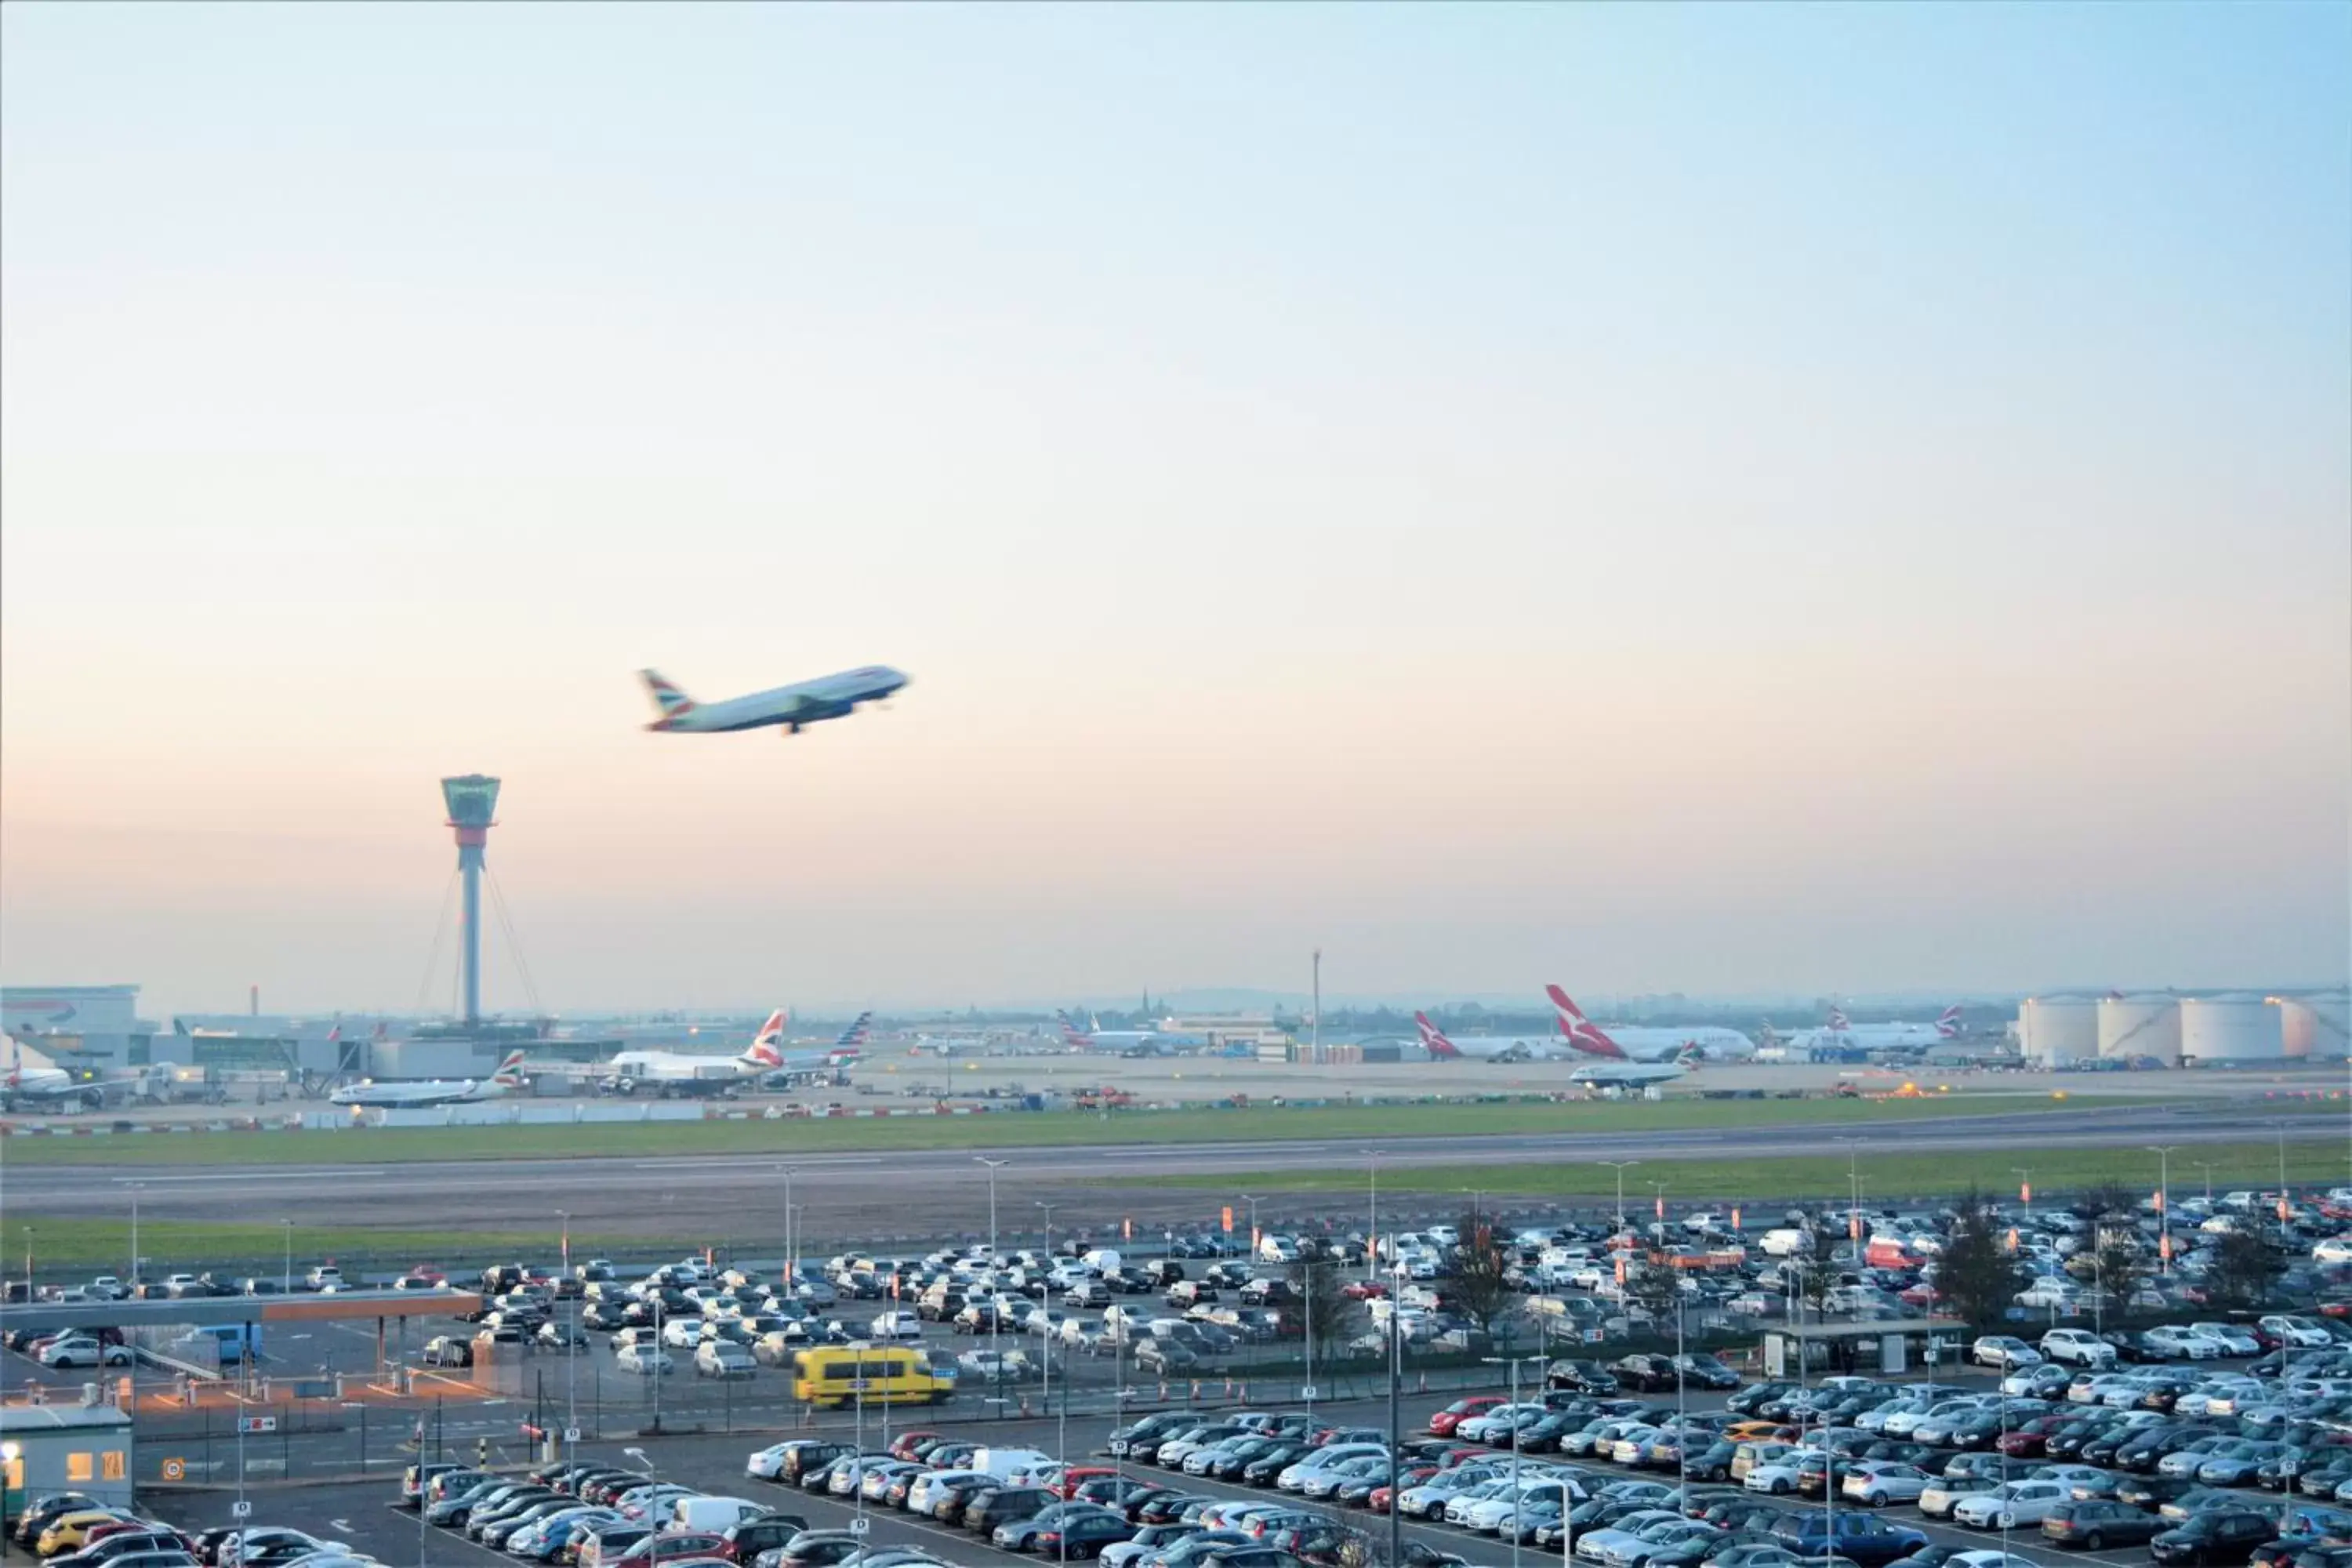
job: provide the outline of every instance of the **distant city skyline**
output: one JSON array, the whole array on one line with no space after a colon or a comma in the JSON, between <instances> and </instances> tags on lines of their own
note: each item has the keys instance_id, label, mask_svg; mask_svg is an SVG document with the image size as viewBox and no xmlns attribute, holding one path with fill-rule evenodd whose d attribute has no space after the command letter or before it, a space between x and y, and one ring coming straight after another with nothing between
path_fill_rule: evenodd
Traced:
<instances>
[{"instance_id":1,"label":"distant city skyline","mask_svg":"<svg viewBox=\"0 0 2352 1568\"><path fill-rule=\"evenodd\" d=\"M1951 995L2340 978L2352 967L2352 113L2342 82L2352 6L37 6L0 7L0 945L9 983L135 979L168 1007L446 1005L429 962L453 865L435 781L477 769L507 781L488 858L530 970L527 986L493 918L485 1002L498 1012L880 1000L951 1007L1005 996L1294 984L1319 943L1333 992ZM643 666L707 700L875 663L913 677L894 703L795 737L647 734Z\"/></svg>"}]
</instances>

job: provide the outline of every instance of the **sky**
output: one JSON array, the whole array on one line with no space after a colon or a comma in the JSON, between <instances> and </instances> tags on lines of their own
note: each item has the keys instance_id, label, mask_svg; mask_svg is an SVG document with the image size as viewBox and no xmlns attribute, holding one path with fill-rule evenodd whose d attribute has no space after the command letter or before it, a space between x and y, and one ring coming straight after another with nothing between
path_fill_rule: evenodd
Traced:
<instances>
[{"instance_id":1,"label":"sky","mask_svg":"<svg viewBox=\"0 0 2352 1568\"><path fill-rule=\"evenodd\" d=\"M1301 989L1316 946L1330 994L1937 993L2343 980L2352 906L2352 7L2035 5L7 5L0 41L0 973L13 984L139 981L152 1014L178 1009L446 1006L451 850L435 780L476 770L507 780L488 856L515 933L492 925L492 1007L932 1005L1232 984ZM877 661L914 678L892 706L793 737L649 735L641 666L709 700Z\"/></svg>"}]
</instances>

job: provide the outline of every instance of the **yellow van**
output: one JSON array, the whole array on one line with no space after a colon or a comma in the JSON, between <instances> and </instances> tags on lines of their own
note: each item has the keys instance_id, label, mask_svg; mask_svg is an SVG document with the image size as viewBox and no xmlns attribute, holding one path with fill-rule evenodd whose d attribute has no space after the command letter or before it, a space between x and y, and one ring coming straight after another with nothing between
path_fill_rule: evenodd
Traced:
<instances>
[{"instance_id":1,"label":"yellow van","mask_svg":"<svg viewBox=\"0 0 2352 1568\"><path fill-rule=\"evenodd\" d=\"M868 1404L921 1405L945 1402L953 1396L955 1378L935 1373L927 1353L918 1348L875 1346L861 1351L846 1347L820 1347L799 1351L794 1359L793 1398L822 1407L839 1408L862 1399Z\"/></svg>"}]
</instances>

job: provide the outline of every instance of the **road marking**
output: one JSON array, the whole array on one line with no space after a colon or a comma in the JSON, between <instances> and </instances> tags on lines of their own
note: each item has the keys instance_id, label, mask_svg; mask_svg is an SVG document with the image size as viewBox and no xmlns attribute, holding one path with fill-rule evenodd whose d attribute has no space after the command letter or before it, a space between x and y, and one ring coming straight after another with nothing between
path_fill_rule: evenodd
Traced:
<instances>
[{"instance_id":1,"label":"road marking","mask_svg":"<svg viewBox=\"0 0 2352 1568\"><path fill-rule=\"evenodd\" d=\"M702 1172L738 1170L775 1170L782 1163L777 1160L722 1161L707 1158L685 1158L669 1160L633 1162L633 1168L640 1170L672 1170L686 1169ZM871 1165L884 1163L883 1156L877 1155L831 1158L796 1167L805 1174L809 1170L847 1165Z\"/></svg>"}]
</instances>

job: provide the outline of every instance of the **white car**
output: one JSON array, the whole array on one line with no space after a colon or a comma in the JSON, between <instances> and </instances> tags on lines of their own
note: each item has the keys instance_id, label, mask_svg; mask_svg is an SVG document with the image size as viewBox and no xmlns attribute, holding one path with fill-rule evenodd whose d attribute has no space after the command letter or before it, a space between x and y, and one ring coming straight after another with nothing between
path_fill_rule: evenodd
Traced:
<instances>
[{"instance_id":1,"label":"white car","mask_svg":"<svg viewBox=\"0 0 2352 1568\"><path fill-rule=\"evenodd\" d=\"M631 1344L621 1349L616 1354L616 1369L620 1372L641 1375L659 1375L667 1373L675 1369L675 1361L667 1352L649 1344Z\"/></svg>"},{"instance_id":2,"label":"white car","mask_svg":"<svg viewBox=\"0 0 2352 1568\"><path fill-rule=\"evenodd\" d=\"M1955 1522L1976 1529L2038 1527L2047 1514L2071 1500L2070 1487L2050 1479L2008 1481L1990 1490L1964 1497L1952 1511Z\"/></svg>"},{"instance_id":3,"label":"white car","mask_svg":"<svg viewBox=\"0 0 2352 1568\"><path fill-rule=\"evenodd\" d=\"M2086 1330L2069 1328L2052 1329L2042 1336L2039 1347L2043 1357L2051 1362L2078 1366L2105 1369L2115 1365L2119 1356L2116 1348Z\"/></svg>"},{"instance_id":4,"label":"white car","mask_svg":"<svg viewBox=\"0 0 2352 1568\"><path fill-rule=\"evenodd\" d=\"M1845 1497L1880 1508L1893 1501L1916 1502L1927 1485L1928 1477L1916 1467L1887 1461L1870 1461L1846 1473L1840 1489Z\"/></svg>"},{"instance_id":5,"label":"white car","mask_svg":"<svg viewBox=\"0 0 2352 1568\"><path fill-rule=\"evenodd\" d=\"M2189 1325L2191 1331L2204 1335L2221 1343L2226 1355L2249 1357L2260 1354L2263 1348L2255 1335L2242 1327L2219 1321L2200 1321Z\"/></svg>"},{"instance_id":6,"label":"white car","mask_svg":"<svg viewBox=\"0 0 2352 1568\"><path fill-rule=\"evenodd\" d=\"M2070 1312L2079 1310L2080 1289L2071 1279L2055 1275L2038 1278L2026 1289L2018 1292L2012 1300L2021 1306Z\"/></svg>"},{"instance_id":7,"label":"white car","mask_svg":"<svg viewBox=\"0 0 2352 1568\"><path fill-rule=\"evenodd\" d=\"M2219 1359L2225 1352L2221 1342L2180 1325L2162 1325L2147 1331L2143 1339L2149 1347L2165 1354L2190 1360Z\"/></svg>"},{"instance_id":8,"label":"white car","mask_svg":"<svg viewBox=\"0 0 2352 1568\"><path fill-rule=\"evenodd\" d=\"M869 1329L871 1339L886 1342L919 1342L923 1336L919 1318L912 1311L888 1310L881 1313L872 1320Z\"/></svg>"},{"instance_id":9,"label":"white car","mask_svg":"<svg viewBox=\"0 0 2352 1568\"><path fill-rule=\"evenodd\" d=\"M694 1366L697 1376L726 1378L750 1378L755 1374L757 1363L750 1352L740 1345L726 1340L710 1340L703 1342L695 1352Z\"/></svg>"},{"instance_id":10,"label":"white car","mask_svg":"<svg viewBox=\"0 0 2352 1568\"><path fill-rule=\"evenodd\" d=\"M1971 1348L1971 1360L1975 1364L1990 1366L2004 1372L2042 1364L2043 1358L2041 1352L2016 1337L2004 1335L1988 1335L1977 1338Z\"/></svg>"},{"instance_id":11,"label":"white car","mask_svg":"<svg viewBox=\"0 0 2352 1568\"><path fill-rule=\"evenodd\" d=\"M43 1348L38 1358L41 1363L51 1368L94 1367L104 1365L130 1365L134 1360L133 1352L125 1345L102 1345L92 1336L85 1334L61 1336Z\"/></svg>"},{"instance_id":12,"label":"white car","mask_svg":"<svg viewBox=\"0 0 2352 1568\"><path fill-rule=\"evenodd\" d=\"M2326 1330L2306 1319L2291 1315L2274 1314L2260 1318L2258 1327L2277 1339L2287 1347L2296 1349L2330 1347L2335 1342ZM2348 1253L2346 1261L2352 1261L2352 1253Z\"/></svg>"}]
</instances>

